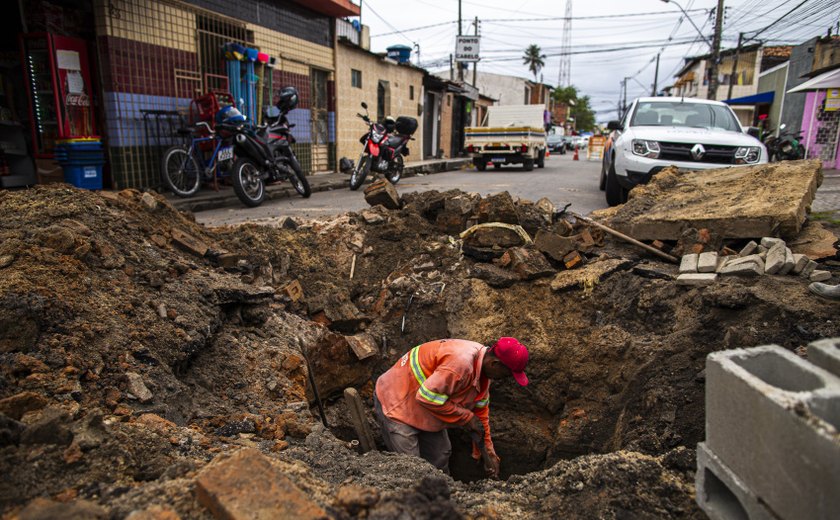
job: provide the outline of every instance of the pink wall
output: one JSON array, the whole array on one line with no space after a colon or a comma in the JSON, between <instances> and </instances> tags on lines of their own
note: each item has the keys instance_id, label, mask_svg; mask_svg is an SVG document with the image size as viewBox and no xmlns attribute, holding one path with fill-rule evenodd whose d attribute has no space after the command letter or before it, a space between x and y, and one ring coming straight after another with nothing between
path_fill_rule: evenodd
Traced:
<instances>
[{"instance_id":1,"label":"pink wall","mask_svg":"<svg viewBox=\"0 0 840 520\"><path fill-rule=\"evenodd\" d=\"M821 147L827 145L817 145L816 140L817 132L823 123L819 121L820 111L826 97L826 90L820 91L812 91L807 93L802 123L802 142L805 146L808 152L807 157L815 157L819 156ZM823 161L823 168L831 168L840 169L840 140L837 140L836 133L832 137L835 146L834 161L830 160ZM816 113L814 109L816 103Z\"/></svg>"}]
</instances>

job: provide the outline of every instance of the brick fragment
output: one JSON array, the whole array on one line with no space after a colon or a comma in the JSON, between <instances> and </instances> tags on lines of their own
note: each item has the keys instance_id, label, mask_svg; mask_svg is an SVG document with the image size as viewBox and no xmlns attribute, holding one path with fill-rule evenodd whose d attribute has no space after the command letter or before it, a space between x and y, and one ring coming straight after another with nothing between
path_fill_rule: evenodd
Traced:
<instances>
[{"instance_id":1,"label":"brick fragment","mask_svg":"<svg viewBox=\"0 0 840 520\"><path fill-rule=\"evenodd\" d=\"M720 270L719 274L724 275L755 276L764 274L764 266L755 262L744 262L731 265L727 265Z\"/></svg>"},{"instance_id":2,"label":"brick fragment","mask_svg":"<svg viewBox=\"0 0 840 520\"><path fill-rule=\"evenodd\" d=\"M206 254L209 248L203 241L176 228L174 228L171 233L173 242L182 249L197 256L202 257Z\"/></svg>"},{"instance_id":3,"label":"brick fragment","mask_svg":"<svg viewBox=\"0 0 840 520\"><path fill-rule=\"evenodd\" d=\"M748 256L754 254L758 248L758 244L754 241L750 241L750 242L746 244L738 254L742 257Z\"/></svg>"},{"instance_id":4,"label":"brick fragment","mask_svg":"<svg viewBox=\"0 0 840 520\"><path fill-rule=\"evenodd\" d=\"M718 259L718 254L715 252L705 252L700 254L698 258L697 271L700 273L712 273L716 270Z\"/></svg>"},{"instance_id":5,"label":"brick fragment","mask_svg":"<svg viewBox=\"0 0 840 520\"><path fill-rule=\"evenodd\" d=\"M820 270L814 270L809 277L810 282L822 282L830 279L832 274L828 271Z\"/></svg>"},{"instance_id":6,"label":"brick fragment","mask_svg":"<svg viewBox=\"0 0 840 520\"><path fill-rule=\"evenodd\" d=\"M711 272L706 272L702 273L687 273L681 274L677 277L676 281L678 285L689 286L706 286L714 284L717 279L717 273Z\"/></svg>"},{"instance_id":7,"label":"brick fragment","mask_svg":"<svg viewBox=\"0 0 840 520\"><path fill-rule=\"evenodd\" d=\"M763 237L761 240L761 245L769 250L774 246L779 244L786 245L783 239L772 237Z\"/></svg>"},{"instance_id":8,"label":"brick fragment","mask_svg":"<svg viewBox=\"0 0 840 520\"><path fill-rule=\"evenodd\" d=\"M802 254L794 254L794 260L795 264L792 270L792 274L800 274L808 263L810 259L806 255Z\"/></svg>"},{"instance_id":9,"label":"brick fragment","mask_svg":"<svg viewBox=\"0 0 840 520\"><path fill-rule=\"evenodd\" d=\"M776 243L768 250L765 262L765 274L772 275L779 273L785 263L786 255L786 247L782 241Z\"/></svg>"},{"instance_id":10,"label":"brick fragment","mask_svg":"<svg viewBox=\"0 0 840 520\"><path fill-rule=\"evenodd\" d=\"M568 269L572 269L579 266L583 264L583 259L579 252L573 251L563 258L564 265Z\"/></svg>"},{"instance_id":11,"label":"brick fragment","mask_svg":"<svg viewBox=\"0 0 840 520\"><path fill-rule=\"evenodd\" d=\"M792 251L786 247L785 250L785 260L783 265L778 274L781 275L786 275L791 272L795 264L795 263Z\"/></svg>"},{"instance_id":12,"label":"brick fragment","mask_svg":"<svg viewBox=\"0 0 840 520\"><path fill-rule=\"evenodd\" d=\"M682 256L681 263L679 269L679 273L696 273L699 256L700 255L693 253Z\"/></svg>"},{"instance_id":13,"label":"brick fragment","mask_svg":"<svg viewBox=\"0 0 840 520\"><path fill-rule=\"evenodd\" d=\"M804 278L809 278L814 271L818 265L815 261L809 259L805 266L800 273L800 276Z\"/></svg>"}]
</instances>

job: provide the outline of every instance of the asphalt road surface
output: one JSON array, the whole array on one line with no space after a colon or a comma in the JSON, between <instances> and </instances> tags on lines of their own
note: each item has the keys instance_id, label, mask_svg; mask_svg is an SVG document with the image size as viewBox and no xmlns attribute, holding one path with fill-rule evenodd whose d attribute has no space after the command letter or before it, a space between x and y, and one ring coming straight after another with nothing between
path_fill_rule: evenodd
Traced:
<instances>
[{"instance_id":1,"label":"asphalt road surface","mask_svg":"<svg viewBox=\"0 0 840 520\"><path fill-rule=\"evenodd\" d=\"M571 152L564 155L553 155L548 158L544 169L535 168L532 172L526 172L517 166L508 166L495 171L492 167L482 173L472 168L458 171L406 178L400 181L396 188L402 194L419 191L460 189L466 192L476 192L485 195L506 191L514 196L535 201L547 196L557 207L572 203L570 210L583 214L607 207L603 192L598 189L600 170L600 160L585 161L585 156L578 161L573 161ZM196 213L197 221L211 226L230 225L249 222L270 225L285 216L321 219L351 211L358 211L367 207L361 189L357 191L343 189L315 193L308 200L296 197L268 201L256 208L224 208Z\"/></svg>"}]
</instances>

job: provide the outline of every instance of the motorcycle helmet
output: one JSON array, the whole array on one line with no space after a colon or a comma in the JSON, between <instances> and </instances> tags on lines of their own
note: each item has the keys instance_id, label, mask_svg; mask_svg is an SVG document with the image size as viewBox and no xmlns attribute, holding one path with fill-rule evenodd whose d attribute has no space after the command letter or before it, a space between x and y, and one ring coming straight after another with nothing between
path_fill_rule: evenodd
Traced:
<instances>
[{"instance_id":1,"label":"motorcycle helmet","mask_svg":"<svg viewBox=\"0 0 840 520\"><path fill-rule=\"evenodd\" d=\"M216 113L216 122L224 124L240 124L246 121L245 117L238 109L233 106L224 106Z\"/></svg>"},{"instance_id":2,"label":"motorcycle helmet","mask_svg":"<svg viewBox=\"0 0 840 520\"><path fill-rule=\"evenodd\" d=\"M289 86L282 89L278 92L278 100L276 105L282 112L289 112L297 107L299 100L298 92L296 88L291 86Z\"/></svg>"},{"instance_id":3,"label":"motorcycle helmet","mask_svg":"<svg viewBox=\"0 0 840 520\"><path fill-rule=\"evenodd\" d=\"M394 132L396 128L396 120L391 116L389 116L384 119L383 124L389 134Z\"/></svg>"}]
</instances>

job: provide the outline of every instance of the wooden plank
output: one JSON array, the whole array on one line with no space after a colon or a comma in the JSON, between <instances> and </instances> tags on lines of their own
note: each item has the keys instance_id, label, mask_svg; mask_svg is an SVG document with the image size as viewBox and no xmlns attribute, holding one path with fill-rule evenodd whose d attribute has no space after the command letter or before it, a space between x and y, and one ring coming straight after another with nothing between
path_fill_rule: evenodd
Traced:
<instances>
[{"instance_id":1,"label":"wooden plank","mask_svg":"<svg viewBox=\"0 0 840 520\"><path fill-rule=\"evenodd\" d=\"M344 396L350 415L353 426L357 434L362 452L365 453L374 450L376 447L373 435L369 427L364 411L364 407L360 396L355 388L349 387L344 390Z\"/></svg>"}]
</instances>

